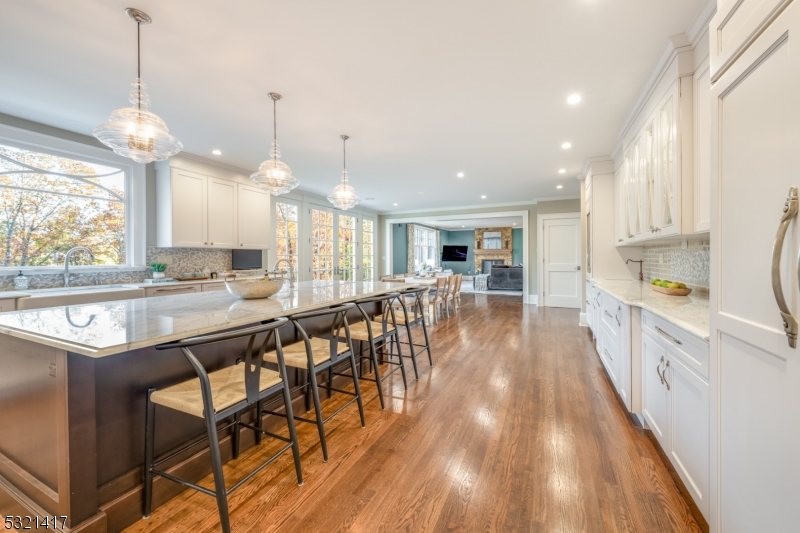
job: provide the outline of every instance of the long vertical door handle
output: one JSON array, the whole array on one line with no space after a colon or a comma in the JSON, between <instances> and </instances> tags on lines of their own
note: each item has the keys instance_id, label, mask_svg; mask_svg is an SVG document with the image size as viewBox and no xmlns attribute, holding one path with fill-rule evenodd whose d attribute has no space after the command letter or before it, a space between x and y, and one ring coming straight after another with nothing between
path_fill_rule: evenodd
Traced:
<instances>
[{"instance_id":1,"label":"long vertical door handle","mask_svg":"<svg viewBox=\"0 0 800 533\"><path fill-rule=\"evenodd\" d=\"M666 363L664 371L662 377L666 386L668 391L671 390L670 384L669 383L667 379L667 371L670 366L670 360L667 360Z\"/></svg>"},{"instance_id":2,"label":"long vertical door handle","mask_svg":"<svg viewBox=\"0 0 800 533\"><path fill-rule=\"evenodd\" d=\"M798 322L791 313L786 302L782 286L780 271L780 263L784 241L790 222L798 213L798 188L794 186L790 188L773 246L771 272L773 292L783 320L785 332L788 338L790 348L796 348L798 331ZM797 269L800 270L800 264Z\"/></svg>"},{"instance_id":3,"label":"long vertical door handle","mask_svg":"<svg viewBox=\"0 0 800 533\"><path fill-rule=\"evenodd\" d=\"M656 370L660 379L661 383L664 384L664 378L661 372L660 371L660 367L664 362L664 356L662 356L660 361L657 366Z\"/></svg>"}]
</instances>

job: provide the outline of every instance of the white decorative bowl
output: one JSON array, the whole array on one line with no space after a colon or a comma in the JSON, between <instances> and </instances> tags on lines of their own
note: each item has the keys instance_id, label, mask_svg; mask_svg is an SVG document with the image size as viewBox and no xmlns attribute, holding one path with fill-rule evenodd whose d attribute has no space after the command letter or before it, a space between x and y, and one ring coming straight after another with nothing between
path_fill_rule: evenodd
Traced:
<instances>
[{"instance_id":1,"label":"white decorative bowl","mask_svg":"<svg viewBox=\"0 0 800 533\"><path fill-rule=\"evenodd\" d=\"M276 280L265 278L243 278L237 279L233 278L225 279L225 285L230 294L242 299L261 299L270 297L277 293L283 288L284 280Z\"/></svg>"}]
</instances>

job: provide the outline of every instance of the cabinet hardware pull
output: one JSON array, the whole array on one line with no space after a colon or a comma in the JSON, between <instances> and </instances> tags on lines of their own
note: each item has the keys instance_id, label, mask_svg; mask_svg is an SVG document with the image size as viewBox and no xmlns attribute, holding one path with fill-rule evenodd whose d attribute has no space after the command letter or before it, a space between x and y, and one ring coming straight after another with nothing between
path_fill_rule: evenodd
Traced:
<instances>
[{"instance_id":1,"label":"cabinet hardware pull","mask_svg":"<svg viewBox=\"0 0 800 533\"><path fill-rule=\"evenodd\" d=\"M618 239L618 242L624 242L624 239Z\"/></svg>"},{"instance_id":2,"label":"cabinet hardware pull","mask_svg":"<svg viewBox=\"0 0 800 533\"><path fill-rule=\"evenodd\" d=\"M614 317L618 323L618 326L621 327L621 322L618 316L621 310L621 306L619 304L617 312Z\"/></svg>"},{"instance_id":3,"label":"cabinet hardware pull","mask_svg":"<svg viewBox=\"0 0 800 533\"><path fill-rule=\"evenodd\" d=\"M190 290L194 291L194 287L179 287L175 288L162 288L156 289L155 293L156 292L164 292L185 291Z\"/></svg>"},{"instance_id":4,"label":"cabinet hardware pull","mask_svg":"<svg viewBox=\"0 0 800 533\"><path fill-rule=\"evenodd\" d=\"M604 352L608 358L612 360L613 362L613 357L611 355L608 351L608 350L604 348Z\"/></svg>"},{"instance_id":5,"label":"cabinet hardware pull","mask_svg":"<svg viewBox=\"0 0 800 533\"><path fill-rule=\"evenodd\" d=\"M208 242L204 242L204 245L208 245Z\"/></svg>"},{"instance_id":6,"label":"cabinet hardware pull","mask_svg":"<svg viewBox=\"0 0 800 533\"><path fill-rule=\"evenodd\" d=\"M664 384L664 378L661 372L660 371L660 367L664 362L664 356L662 356L660 361L656 369L659 376L662 384Z\"/></svg>"},{"instance_id":7,"label":"cabinet hardware pull","mask_svg":"<svg viewBox=\"0 0 800 533\"><path fill-rule=\"evenodd\" d=\"M605 315L609 316L607 317L612 317L612 315L606 310L604 310Z\"/></svg>"},{"instance_id":8,"label":"cabinet hardware pull","mask_svg":"<svg viewBox=\"0 0 800 533\"><path fill-rule=\"evenodd\" d=\"M788 343L791 348L796 348L798 331L798 323L787 306L783 291L780 273L780 263L784 241L790 222L798 213L798 188L793 185L789 190L776 236L773 245L771 275L773 292L783 320L784 329L788 339ZM800 276L800 263L797 270Z\"/></svg>"},{"instance_id":9,"label":"cabinet hardware pull","mask_svg":"<svg viewBox=\"0 0 800 533\"><path fill-rule=\"evenodd\" d=\"M664 384L666 385L668 391L672 389L671 388L669 383L667 379L667 369L669 368L670 364L670 359L666 361L665 369L663 375Z\"/></svg>"},{"instance_id":10,"label":"cabinet hardware pull","mask_svg":"<svg viewBox=\"0 0 800 533\"><path fill-rule=\"evenodd\" d=\"M656 325L655 328L661 335L675 343L679 345L680 345L684 344L680 340L669 334Z\"/></svg>"}]
</instances>

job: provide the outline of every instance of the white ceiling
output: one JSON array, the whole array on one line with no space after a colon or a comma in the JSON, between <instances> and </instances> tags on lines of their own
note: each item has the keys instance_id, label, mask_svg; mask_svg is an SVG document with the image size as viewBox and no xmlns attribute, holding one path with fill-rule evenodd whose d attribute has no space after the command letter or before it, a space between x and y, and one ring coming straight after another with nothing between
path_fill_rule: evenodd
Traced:
<instances>
[{"instance_id":1,"label":"white ceiling","mask_svg":"<svg viewBox=\"0 0 800 533\"><path fill-rule=\"evenodd\" d=\"M522 216L515 217L476 218L460 220L434 220L422 222L425 224L436 228L448 230L473 230L477 228L512 227L522 228Z\"/></svg>"},{"instance_id":2,"label":"white ceiling","mask_svg":"<svg viewBox=\"0 0 800 533\"><path fill-rule=\"evenodd\" d=\"M276 90L285 96L278 107L279 135L283 156L301 182L301 190L327 195L340 178L342 133L348 134L348 167L350 178L366 207L386 211L524 202L554 196L578 196L579 190L575 177L586 157L608 154L615 143L617 131L669 36L685 31L703 0L408 0L403 2L335 1L282 2L258 0L223 2L204 0L75 0L2 2L0 21L1 112L87 135L115 109L127 105L128 85L135 76L135 25L123 12L128 5L147 11L155 21L142 29L142 77L148 85L154 111L161 116L190 153L211 158L211 150L220 148L222 162L253 171L267 155L271 136L271 110L265 93ZM566 97L576 91L584 96L579 106L566 106ZM573 144L568 152L559 147L566 140Z\"/></svg>"}]
</instances>

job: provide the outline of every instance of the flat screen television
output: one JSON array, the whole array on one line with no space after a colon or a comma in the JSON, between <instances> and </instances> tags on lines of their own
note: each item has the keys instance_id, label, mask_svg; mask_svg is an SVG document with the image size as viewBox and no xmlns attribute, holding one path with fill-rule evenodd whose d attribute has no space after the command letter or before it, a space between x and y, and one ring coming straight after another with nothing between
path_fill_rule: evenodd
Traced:
<instances>
[{"instance_id":1,"label":"flat screen television","mask_svg":"<svg viewBox=\"0 0 800 533\"><path fill-rule=\"evenodd\" d=\"M464 245L444 245L442 252L442 262L463 262L467 260L468 246Z\"/></svg>"},{"instance_id":2,"label":"flat screen television","mask_svg":"<svg viewBox=\"0 0 800 533\"><path fill-rule=\"evenodd\" d=\"M233 249L232 252L232 270L243 270L262 269L262 250Z\"/></svg>"}]
</instances>

